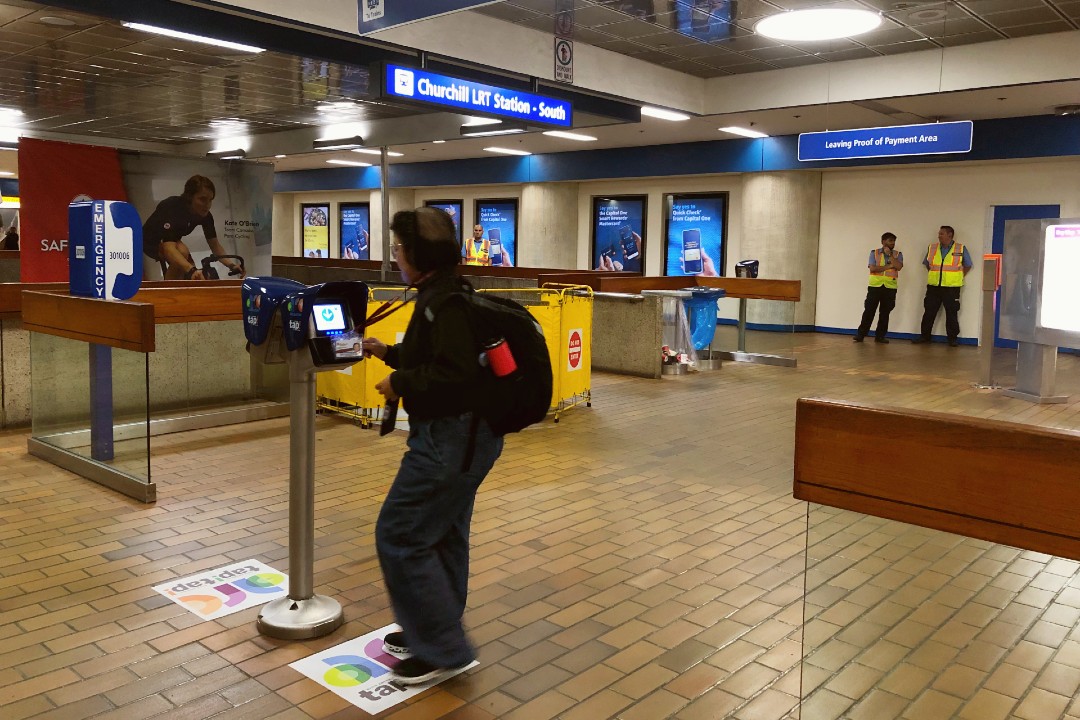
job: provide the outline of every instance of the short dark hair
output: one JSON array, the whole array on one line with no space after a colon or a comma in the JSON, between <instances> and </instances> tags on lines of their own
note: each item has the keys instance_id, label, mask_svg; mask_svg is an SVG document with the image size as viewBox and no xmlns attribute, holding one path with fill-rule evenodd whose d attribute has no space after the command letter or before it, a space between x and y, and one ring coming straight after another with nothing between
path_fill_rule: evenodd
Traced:
<instances>
[{"instance_id":1,"label":"short dark hair","mask_svg":"<svg viewBox=\"0 0 1080 720\"><path fill-rule=\"evenodd\" d=\"M940 229L944 230L948 233L950 237L954 237L955 233L954 228L948 225L941 225Z\"/></svg>"},{"instance_id":2,"label":"short dark hair","mask_svg":"<svg viewBox=\"0 0 1080 720\"><path fill-rule=\"evenodd\" d=\"M882 241L889 240L896 240L896 235L890 232L882 233L881 239Z\"/></svg>"},{"instance_id":3,"label":"short dark hair","mask_svg":"<svg viewBox=\"0 0 1080 720\"><path fill-rule=\"evenodd\" d=\"M403 251L411 264L420 272L428 272L446 269L458 265L460 261L461 248L458 242L452 219L444 210L431 207L423 207L413 210L407 210L396 212L389 227L401 243Z\"/></svg>"},{"instance_id":4,"label":"short dark hair","mask_svg":"<svg viewBox=\"0 0 1080 720\"><path fill-rule=\"evenodd\" d=\"M200 175L193 175L185 183L183 194L186 197L191 198L201 190L206 189L210 191L216 198L216 189L213 182L207 177Z\"/></svg>"}]
</instances>

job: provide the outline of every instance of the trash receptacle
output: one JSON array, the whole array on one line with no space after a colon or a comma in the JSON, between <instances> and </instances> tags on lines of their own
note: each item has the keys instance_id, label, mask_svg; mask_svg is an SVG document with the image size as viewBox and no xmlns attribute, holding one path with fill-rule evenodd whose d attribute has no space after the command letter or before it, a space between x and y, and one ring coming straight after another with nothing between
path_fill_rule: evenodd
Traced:
<instances>
[{"instance_id":1,"label":"trash receptacle","mask_svg":"<svg viewBox=\"0 0 1080 720\"><path fill-rule=\"evenodd\" d=\"M736 277L758 278L759 260L745 260L737 262L735 267Z\"/></svg>"},{"instance_id":2,"label":"trash receptacle","mask_svg":"<svg viewBox=\"0 0 1080 720\"><path fill-rule=\"evenodd\" d=\"M688 288L692 296L683 300L688 317L692 343L696 351L700 351L711 345L716 328L718 311L717 300L727 295L723 289L700 287Z\"/></svg>"}]
</instances>

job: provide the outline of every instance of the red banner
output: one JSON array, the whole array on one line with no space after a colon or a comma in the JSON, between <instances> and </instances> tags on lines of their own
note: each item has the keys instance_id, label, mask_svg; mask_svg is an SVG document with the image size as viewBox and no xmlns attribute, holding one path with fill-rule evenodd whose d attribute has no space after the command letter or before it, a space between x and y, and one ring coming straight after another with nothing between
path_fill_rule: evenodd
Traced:
<instances>
[{"instance_id":1,"label":"red banner","mask_svg":"<svg viewBox=\"0 0 1080 720\"><path fill-rule=\"evenodd\" d=\"M100 200L127 200L119 159L118 151L112 148L21 138L18 153L21 204L20 217L21 281L26 282L66 282L68 278L68 206L76 197L83 196Z\"/></svg>"}]
</instances>

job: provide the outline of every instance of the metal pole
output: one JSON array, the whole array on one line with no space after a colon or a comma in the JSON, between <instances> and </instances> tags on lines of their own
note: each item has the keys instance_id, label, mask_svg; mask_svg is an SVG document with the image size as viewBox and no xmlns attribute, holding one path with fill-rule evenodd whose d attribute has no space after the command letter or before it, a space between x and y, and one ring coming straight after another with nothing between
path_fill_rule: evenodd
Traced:
<instances>
[{"instance_id":1,"label":"metal pole","mask_svg":"<svg viewBox=\"0 0 1080 720\"><path fill-rule=\"evenodd\" d=\"M390 206L388 193L389 189L389 175L388 150L387 146L381 146L380 182L383 256L381 267L380 281L387 282L391 269L391 248L390 225Z\"/></svg>"},{"instance_id":2,"label":"metal pole","mask_svg":"<svg viewBox=\"0 0 1080 720\"><path fill-rule=\"evenodd\" d=\"M983 298L979 354L979 375L974 387L982 389L995 389L999 387L994 383L993 376L992 362L995 340L995 316L997 292L997 261L992 259L984 259L983 276Z\"/></svg>"},{"instance_id":3,"label":"metal pole","mask_svg":"<svg viewBox=\"0 0 1080 720\"><path fill-rule=\"evenodd\" d=\"M316 384L307 347L289 353L290 399L289 591L288 597L272 601L264 607L258 618L257 627L260 633L272 637L291 640L315 638L331 633L343 623L343 610L334 598L313 594L314 499L314 429Z\"/></svg>"},{"instance_id":4,"label":"metal pole","mask_svg":"<svg viewBox=\"0 0 1080 720\"><path fill-rule=\"evenodd\" d=\"M290 384L290 488L289 511L289 580L290 588L289 597L295 600L305 600L313 596L314 492L314 422L316 385L314 374L305 372L300 380L293 380Z\"/></svg>"},{"instance_id":5,"label":"metal pole","mask_svg":"<svg viewBox=\"0 0 1080 720\"><path fill-rule=\"evenodd\" d=\"M744 297L739 299L738 337L738 352L746 352L746 336L747 314L747 298Z\"/></svg>"}]
</instances>

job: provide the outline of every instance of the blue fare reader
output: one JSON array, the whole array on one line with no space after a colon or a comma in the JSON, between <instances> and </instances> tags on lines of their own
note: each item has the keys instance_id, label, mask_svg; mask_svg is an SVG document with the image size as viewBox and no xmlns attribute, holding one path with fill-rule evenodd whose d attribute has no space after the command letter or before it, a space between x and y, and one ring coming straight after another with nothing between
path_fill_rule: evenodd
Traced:
<instances>
[{"instance_id":1,"label":"blue fare reader","mask_svg":"<svg viewBox=\"0 0 1080 720\"><path fill-rule=\"evenodd\" d=\"M308 346L315 367L336 366L352 364L362 357L359 347L362 329L367 315L368 290L366 284L358 281L337 281L303 288L287 296L281 306L285 346L290 351Z\"/></svg>"}]
</instances>

